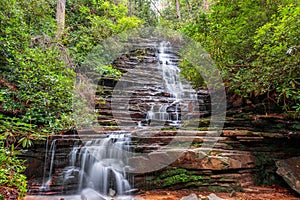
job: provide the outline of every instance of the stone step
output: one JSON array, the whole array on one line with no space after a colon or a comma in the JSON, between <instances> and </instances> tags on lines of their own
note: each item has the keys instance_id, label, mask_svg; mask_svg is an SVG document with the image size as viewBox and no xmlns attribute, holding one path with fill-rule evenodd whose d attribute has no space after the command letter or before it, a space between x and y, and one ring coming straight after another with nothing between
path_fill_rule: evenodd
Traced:
<instances>
[{"instance_id":1,"label":"stone step","mask_svg":"<svg viewBox=\"0 0 300 200\"><path fill-rule=\"evenodd\" d=\"M145 147L154 147L150 144L153 144L157 147L170 144L170 142L173 142L173 146L179 147L188 145L189 146L198 147L202 145L203 141L205 141L205 143L214 142L221 147L227 148L229 144L231 147L235 142L230 141L226 138L220 137L221 138L215 137L207 136L210 132L201 131L197 132L186 131L185 135L182 131L174 131L168 133L171 135L163 135L163 132L159 132L155 133L152 137L150 133L144 132L142 136L141 133L137 133L137 135L129 136L126 137L131 137L132 141L131 144L133 149L135 146L140 149L140 146ZM64 147L71 148L76 145L75 144L79 145L83 142L91 140L97 140L103 138L105 138L109 135L105 133L82 133L75 139L71 136L62 138L56 137L56 148L58 149L56 153L60 154L60 147ZM262 137L253 137L254 139L247 137L241 137L241 136L237 138L239 142L251 142L262 141ZM52 142L54 139L52 137Z\"/></svg>"}]
</instances>

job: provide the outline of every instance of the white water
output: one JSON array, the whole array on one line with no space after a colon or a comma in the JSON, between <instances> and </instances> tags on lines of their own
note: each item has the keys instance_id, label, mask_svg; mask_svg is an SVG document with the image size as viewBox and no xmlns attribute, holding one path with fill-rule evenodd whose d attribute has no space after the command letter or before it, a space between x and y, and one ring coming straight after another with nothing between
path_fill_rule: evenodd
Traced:
<instances>
[{"instance_id":1,"label":"white water","mask_svg":"<svg viewBox=\"0 0 300 200\"><path fill-rule=\"evenodd\" d=\"M183 91L183 86L181 81L179 81L179 74L180 70L177 65L178 64L173 64L172 59L177 59L177 57L170 57L172 56L176 56L169 53L173 51L173 50L169 43L167 42L162 42L159 47L158 50L159 50L158 57L159 60L161 65L162 71L165 87L167 93L170 93L171 97L176 98L174 99L179 100L181 98Z\"/></svg>"},{"instance_id":2,"label":"white water","mask_svg":"<svg viewBox=\"0 0 300 200\"><path fill-rule=\"evenodd\" d=\"M50 188L50 184L52 179L52 174L54 162L56 147L56 141L58 140L53 140L51 144L49 152L48 151L48 137L47 139L46 150L45 163L44 170L43 183L41 187L40 186L40 190L48 190ZM48 179L46 180L47 175L46 174L47 160L47 156L51 157L50 158L50 162L49 160L50 166L50 171L49 169Z\"/></svg>"},{"instance_id":3,"label":"white water","mask_svg":"<svg viewBox=\"0 0 300 200\"><path fill-rule=\"evenodd\" d=\"M65 182L67 182L73 172L79 172L78 185L78 191L80 192L85 188L89 188L102 195L106 196L123 195L131 189L130 185L127 179L126 169L127 157L126 153L129 151L130 138L123 133L117 132L109 133L107 138L98 139L89 141L82 147L74 147L70 154L70 165L65 172ZM80 166L75 166L77 162Z\"/></svg>"},{"instance_id":4,"label":"white water","mask_svg":"<svg viewBox=\"0 0 300 200\"><path fill-rule=\"evenodd\" d=\"M107 199L114 196L118 196L127 195L127 191L131 189L128 177L127 171L128 171L127 154L130 150L130 137L123 133L119 132L111 133L107 133L107 137L89 141L83 146L74 146L69 156L69 166L64 169L64 183L68 184L69 180L77 178L78 188L78 193L88 193L92 191L94 195L103 197ZM164 91L167 95L165 99L169 99L165 103L159 102L154 102L148 111L145 119L148 126L154 126L163 127L167 125L175 127L180 127L183 121L182 116L182 102L196 102L197 98L196 94L189 85L183 84L180 80L179 73L180 71L177 64L172 61L178 59L176 55L172 54L172 48L167 42L162 42L158 48L157 56L159 60L159 66L163 79L162 83ZM45 180L42 188L49 189L52 173L55 151L55 140L53 142L48 153L51 159L49 178ZM138 122L138 127L143 126L142 122Z\"/></svg>"},{"instance_id":5,"label":"white water","mask_svg":"<svg viewBox=\"0 0 300 200\"><path fill-rule=\"evenodd\" d=\"M152 126L158 126L163 127L167 125L175 127L180 127L182 123L181 114L181 102L187 102L192 105L195 110L195 102L197 102L197 97L196 93L189 84L185 83L181 81L179 76L180 70L177 63L175 61L179 59L173 52L173 48L171 47L169 42L162 42L159 44L157 56L159 61L159 67L161 70L163 81L163 87L166 94L170 96L167 103L161 103L153 104L147 113L146 120L146 124Z\"/></svg>"}]
</instances>

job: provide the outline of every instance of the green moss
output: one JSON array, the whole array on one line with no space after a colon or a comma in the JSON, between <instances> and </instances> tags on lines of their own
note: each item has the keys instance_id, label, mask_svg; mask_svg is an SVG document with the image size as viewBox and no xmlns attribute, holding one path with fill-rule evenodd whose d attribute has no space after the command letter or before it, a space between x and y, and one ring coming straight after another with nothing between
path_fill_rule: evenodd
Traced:
<instances>
[{"instance_id":1,"label":"green moss","mask_svg":"<svg viewBox=\"0 0 300 200\"><path fill-rule=\"evenodd\" d=\"M192 146L196 147L200 147L202 144L202 142L194 142L193 141Z\"/></svg>"},{"instance_id":2,"label":"green moss","mask_svg":"<svg viewBox=\"0 0 300 200\"><path fill-rule=\"evenodd\" d=\"M208 131L208 127L200 127L196 130L201 131Z\"/></svg>"},{"instance_id":3,"label":"green moss","mask_svg":"<svg viewBox=\"0 0 300 200\"><path fill-rule=\"evenodd\" d=\"M175 176L168 177L163 180L162 187L170 186L178 184L187 183L189 183L186 185L190 185L194 183L195 182L201 183L204 179L203 176L196 175L182 174L176 174L178 175L173 175Z\"/></svg>"},{"instance_id":4,"label":"green moss","mask_svg":"<svg viewBox=\"0 0 300 200\"><path fill-rule=\"evenodd\" d=\"M162 131L166 131L171 130L175 131L179 128L173 127L164 127L160 130Z\"/></svg>"},{"instance_id":5,"label":"green moss","mask_svg":"<svg viewBox=\"0 0 300 200\"><path fill-rule=\"evenodd\" d=\"M173 167L173 168L167 170L161 173L161 176L160 174L159 178L163 178L171 176L178 174L187 173L187 170L186 169Z\"/></svg>"},{"instance_id":6,"label":"green moss","mask_svg":"<svg viewBox=\"0 0 300 200\"><path fill-rule=\"evenodd\" d=\"M181 168L173 168L162 172L160 176L155 180L155 184L160 186L160 188L161 188L178 185L179 184L185 184L185 186L187 186L191 185L195 186L195 183L202 183L206 180L205 179L203 176L194 174L194 172L193 171L189 171L185 169Z\"/></svg>"}]
</instances>

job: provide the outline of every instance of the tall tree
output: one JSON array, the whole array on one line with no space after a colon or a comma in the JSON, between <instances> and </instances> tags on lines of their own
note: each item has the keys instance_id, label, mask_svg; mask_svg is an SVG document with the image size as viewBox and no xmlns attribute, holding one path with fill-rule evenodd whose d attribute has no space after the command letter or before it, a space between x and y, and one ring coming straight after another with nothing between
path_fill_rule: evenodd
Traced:
<instances>
[{"instance_id":1,"label":"tall tree","mask_svg":"<svg viewBox=\"0 0 300 200\"><path fill-rule=\"evenodd\" d=\"M65 24L65 14L66 0L58 0L57 5L56 19L57 21L57 33L56 37L58 38L61 37L62 34L64 30Z\"/></svg>"},{"instance_id":2,"label":"tall tree","mask_svg":"<svg viewBox=\"0 0 300 200\"><path fill-rule=\"evenodd\" d=\"M179 0L175 0L176 8L176 14L179 21L181 21L181 16L180 9L180 5Z\"/></svg>"}]
</instances>

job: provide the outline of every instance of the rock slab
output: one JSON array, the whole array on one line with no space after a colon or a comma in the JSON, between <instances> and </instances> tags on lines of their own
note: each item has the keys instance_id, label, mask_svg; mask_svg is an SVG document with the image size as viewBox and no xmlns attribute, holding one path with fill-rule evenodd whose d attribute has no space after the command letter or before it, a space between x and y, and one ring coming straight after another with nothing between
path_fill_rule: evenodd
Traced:
<instances>
[{"instance_id":1,"label":"rock slab","mask_svg":"<svg viewBox=\"0 0 300 200\"><path fill-rule=\"evenodd\" d=\"M186 197L181 198L181 200L198 200L198 198L196 194L194 193L193 193L188 196L184 196Z\"/></svg>"},{"instance_id":2,"label":"rock slab","mask_svg":"<svg viewBox=\"0 0 300 200\"><path fill-rule=\"evenodd\" d=\"M291 158L277 161L276 164L278 168L276 172L281 176L283 177L290 187L298 193L300 194L300 157L293 157Z\"/></svg>"}]
</instances>

